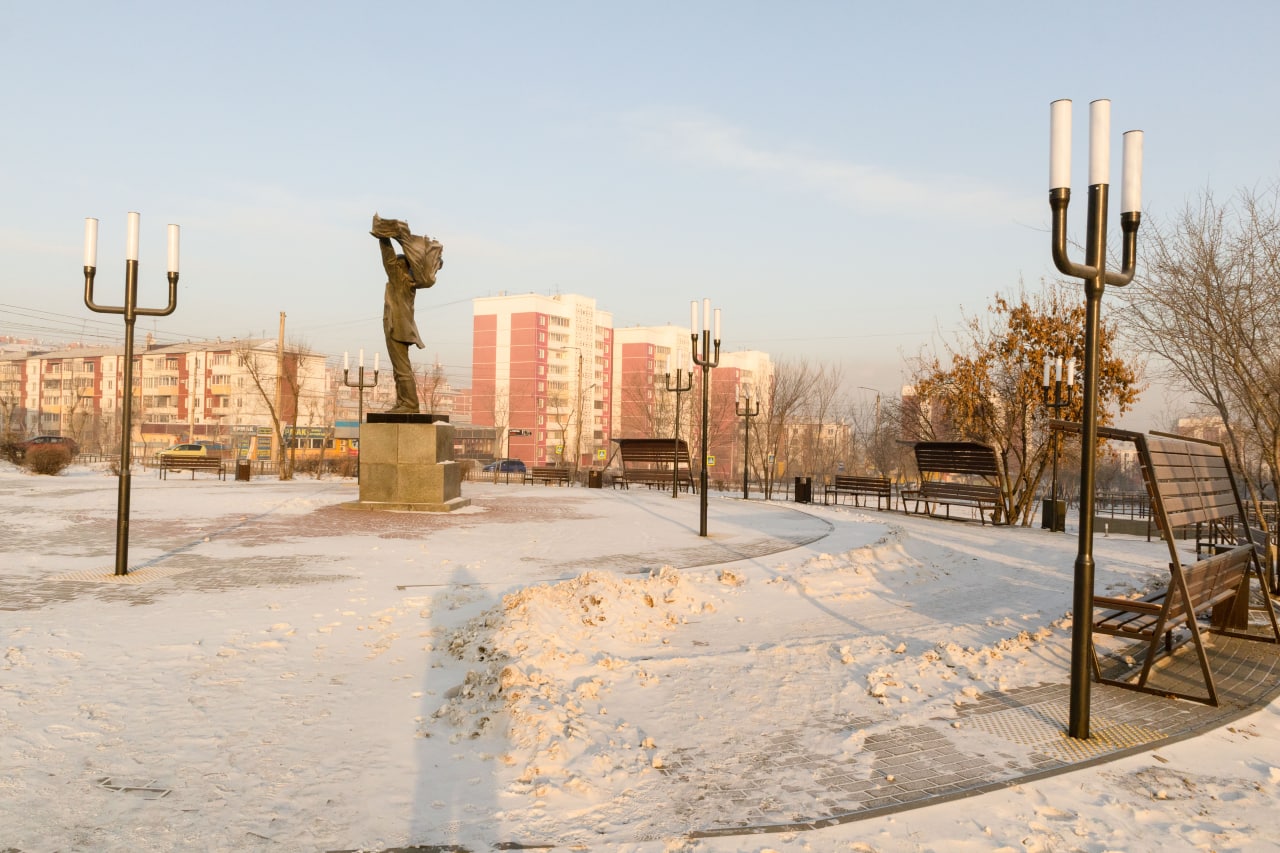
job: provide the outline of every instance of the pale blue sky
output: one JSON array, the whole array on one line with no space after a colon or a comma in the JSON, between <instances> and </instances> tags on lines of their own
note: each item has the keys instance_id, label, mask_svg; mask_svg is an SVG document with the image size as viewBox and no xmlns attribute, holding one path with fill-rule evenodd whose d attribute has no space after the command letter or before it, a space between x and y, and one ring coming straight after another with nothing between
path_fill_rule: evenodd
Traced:
<instances>
[{"instance_id":1,"label":"pale blue sky","mask_svg":"<svg viewBox=\"0 0 1280 853\"><path fill-rule=\"evenodd\" d=\"M164 224L182 224L182 272L177 313L137 324L162 340L275 333L280 310L288 313L288 336L329 354L381 349L381 268L368 225L375 210L443 241L446 262L436 287L418 296L425 362L437 353L456 382L468 382L472 298L506 291L594 295L620 326L687 322L689 300L706 296L724 311L724 347L844 363L850 384L897 390L901 359L955 327L961 311L982 312L993 294L1054 277L1047 234L1048 104L1057 97L1075 99L1074 187L1084 197L1088 101L1111 97L1117 194L1122 130L1146 130L1144 209L1148 217L1170 216L1207 186L1222 195L1280 178L1275 87L1280 8L1272 3L857 3L853 2L209 3L5 3L0 40L0 190L0 333L41 327L45 337L121 335L124 323L83 307L83 217L100 218L98 302L122 302L126 212L142 212L141 304L164 301ZM1072 210L1072 233L1083 229L1083 203Z\"/></svg>"}]
</instances>

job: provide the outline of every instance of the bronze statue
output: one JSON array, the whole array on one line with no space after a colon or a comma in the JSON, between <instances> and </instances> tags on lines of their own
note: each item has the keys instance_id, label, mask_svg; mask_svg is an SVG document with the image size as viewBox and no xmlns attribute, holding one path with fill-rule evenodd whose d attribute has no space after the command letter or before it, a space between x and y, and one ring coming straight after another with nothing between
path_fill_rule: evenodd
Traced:
<instances>
[{"instance_id":1,"label":"bronze statue","mask_svg":"<svg viewBox=\"0 0 1280 853\"><path fill-rule=\"evenodd\" d=\"M390 413L418 413L420 408L415 379L408 353L409 343L424 348L413 313L416 289L434 286L437 271L443 266L441 243L426 236L412 236L406 221L382 219L375 213L370 234L378 239L387 279L385 288L383 325L387 348L395 379L396 402ZM403 253L397 254L392 246L392 238L399 243Z\"/></svg>"}]
</instances>

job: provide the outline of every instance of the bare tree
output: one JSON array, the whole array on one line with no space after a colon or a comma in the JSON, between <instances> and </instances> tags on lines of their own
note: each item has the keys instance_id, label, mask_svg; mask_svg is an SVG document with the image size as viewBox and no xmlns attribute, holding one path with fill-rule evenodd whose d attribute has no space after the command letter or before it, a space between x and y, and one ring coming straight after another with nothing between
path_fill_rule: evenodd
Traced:
<instances>
[{"instance_id":1,"label":"bare tree","mask_svg":"<svg viewBox=\"0 0 1280 853\"><path fill-rule=\"evenodd\" d=\"M449 388L446 374L442 364L438 360L429 367L423 367L415 376L419 397L427 413L435 413L444 393Z\"/></svg>"},{"instance_id":2,"label":"bare tree","mask_svg":"<svg viewBox=\"0 0 1280 853\"><path fill-rule=\"evenodd\" d=\"M914 400L903 410L911 419L903 424L912 440L973 440L994 446L1007 487L1004 517L1028 523L1039 483L1051 458L1046 423L1051 414L1043 407L1040 367L1049 354L1083 359L1084 305L1073 286L1056 282L1034 296L996 297L986 315L970 318L957 343L948 348L948 364L935 355L925 354L913 363ZM1100 335L1099 418L1105 423L1111 420L1110 406L1124 412L1137 398L1137 368L1116 353L1113 325L1103 322ZM1081 403L1079 396L1061 416L1079 420Z\"/></svg>"},{"instance_id":3,"label":"bare tree","mask_svg":"<svg viewBox=\"0 0 1280 853\"><path fill-rule=\"evenodd\" d=\"M235 352L263 403L269 417L277 445L289 452L282 452L279 461L279 480L292 480L297 449L289 446L285 430L286 425L293 426L302 392L302 374L300 363L307 352L306 348L296 344L286 350L282 365L273 350L269 352L254 346L253 340L245 340L237 345Z\"/></svg>"},{"instance_id":4,"label":"bare tree","mask_svg":"<svg viewBox=\"0 0 1280 853\"><path fill-rule=\"evenodd\" d=\"M1190 390L1201 405L1222 418L1237 471L1245 477L1256 500L1266 482L1274 495L1280 488L1280 278L1280 187L1278 183L1266 191L1242 190L1229 202L1220 203L1207 191L1168 222L1152 224L1145 239L1147 259L1133 283L1122 291L1130 309L1124 314L1125 328L1137 347L1156 355L1164 377Z\"/></svg>"},{"instance_id":5,"label":"bare tree","mask_svg":"<svg viewBox=\"0 0 1280 853\"><path fill-rule=\"evenodd\" d=\"M817 474L833 471L839 462L848 462L849 443L841 440L844 434L838 412L847 407L841 406L841 396L844 383L844 371L841 365L822 364L815 369L807 402L803 405L809 414L810 429L806 431L808 440L803 465L806 471Z\"/></svg>"},{"instance_id":6,"label":"bare tree","mask_svg":"<svg viewBox=\"0 0 1280 853\"><path fill-rule=\"evenodd\" d=\"M757 470L763 472L763 481L766 500L772 497L774 481L778 473L777 460L783 460L783 468L787 470L792 463L787 442L790 427L807 400L814 381L814 372L806 361L792 362L780 360L775 363L772 378L767 388L761 390L761 415L756 420L757 441L753 448Z\"/></svg>"}]
</instances>

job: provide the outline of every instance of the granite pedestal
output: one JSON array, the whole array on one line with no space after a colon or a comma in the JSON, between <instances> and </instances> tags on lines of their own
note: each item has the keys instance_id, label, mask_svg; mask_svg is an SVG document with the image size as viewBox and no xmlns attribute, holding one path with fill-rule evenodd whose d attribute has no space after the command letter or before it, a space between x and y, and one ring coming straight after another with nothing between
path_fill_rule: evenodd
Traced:
<instances>
[{"instance_id":1,"label":"granite pedestal","mask_svg":"<svg viewBox=\"0 0 1280 853\"><path fill-rule=\"evenodd\" d=\"M345 505L353 509L388 510L430 512L449 512L468 506L471 501L461 496L461 469L453 459L454 427L441 415L370 413L360 430L360 455L359 502Z\"/></svg>"}]
</instances>

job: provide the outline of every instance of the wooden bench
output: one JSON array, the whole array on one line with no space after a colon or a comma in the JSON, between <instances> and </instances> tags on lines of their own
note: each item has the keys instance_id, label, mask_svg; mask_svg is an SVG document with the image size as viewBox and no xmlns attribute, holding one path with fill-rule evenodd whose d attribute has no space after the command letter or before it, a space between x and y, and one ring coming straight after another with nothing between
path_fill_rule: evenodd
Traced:
<instances>
[{"instance_id":1,"label":"wooden bench","mask_svg":"<svg viewBox=\"0 0 1280 853\"><path fill-rule=\"evenodd\" d=\"M167 479L168 471L190 470L193 481L197 471L207 471L218 474L219 479L225 480L226 469L224 461L218 457L200 456L170 456L162 454L158 455L159 479Z\"/></svg>"},{"instance_id":2,"label":"wooden bench","mask_svg":"<svg viewBox=\"0 0 1280 853\"><path fill-rule=\"evenodd\" d=\"M530 484L540 482L547 486L553 483L563 486L569 484L571 471L567 468L560 468L548 466L535 466L528 469L524 476L523 483Z\"/></svg>"},{"instance_id":3,"label":"wooden bench","mask_svg":"<svg viewBox=\"0 0 1280 853\"><path fill-rule=\"evenodd\" d=\"M835 497L836 504L839 504L841 494L853 497L855 506L859 506L858 497L876 498L878 511L883 500L887 509L892 509L892 495L890 479L883 477L835 475L832 482L824 486L824 505L828 504L831 498Z\"/></svg>"},{"instance_id":4,"label":"wooden bench","mask_svg":"<svg viewBox=\"0 0 1280 853\"><path fill-rule=\"evenodd\" d=\"M911 511L928 515L934 516L934 505L945 506L945 518L950 518L950 507L954 505L977 508L979 521L984 524L989 513L994 524L1000 523L1005 504L1002 475L998 466L995 450L989 446L973 442L916 442L914 450L921 481L917 488L901 491L904 514L908 512L907 502L912 501L914 505ZM964 477L964 480L941 479L944 477Z\"/></svg>"},{"instance_id":5,"label":"wooden bench","mask_svg":"<svg viewBox=\"0 0 1280 853\"><path fill-rule=\"evenodd\" d=\"M1092 632L1132 640L1145 646L1141 670L1134 677L1104 678L1096 644L1091 655L1095 678L1102 683L1218 705L1218 695L1199 619L1209 617L1208 629L1224 635L1280 644L1280 630L1256 546L1257 538L1251 530L1222 444L1153 432L1149 435L1099 426L1098 437L1135 443L1154 515L1170 552L1169 578L1164 587L1137 599L1099 596L1093 597ZM1154 663L1186 641L1194 645L1207 695L1191 694L1150 686ZM1197 561L1195 554L1181 554L1172 531L1178 528L1212 523L1234 532L1235 542L1219 544L1212 555ZM1265 611L1270 625L1270 636L1249 631L1252 610ZM1255 609L1250 603L1250 577L1260 584L1259 604ZM1186 637L1175 643L1174 630L1186 631Z\"/></svg>"},{"instance_id":6,"label":"wooden bench","mask_svg":"<svg viewBox=\"0 0 1280 853\"><path fill-rule=\"evenodd\" d=\"M619 438L612 440L618 445L615 452L621 461L621 473L614 476L614 487L627 488L633 483L646 485L651 488L677 488L681 491L696 492L687 441L661 438Z\"/></svg>"}]
</instances>

